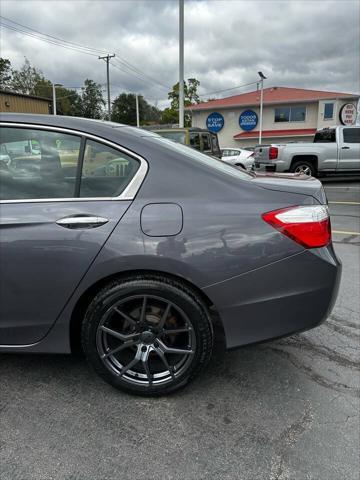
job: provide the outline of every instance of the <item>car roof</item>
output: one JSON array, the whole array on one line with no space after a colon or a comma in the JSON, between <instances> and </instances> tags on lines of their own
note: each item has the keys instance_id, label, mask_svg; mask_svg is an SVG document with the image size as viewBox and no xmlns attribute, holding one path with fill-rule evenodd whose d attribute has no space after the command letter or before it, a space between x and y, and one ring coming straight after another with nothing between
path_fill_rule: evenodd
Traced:
<instances>
[{"instance_id":1,"label":"car roof","mask_svg":"<svg viewBox=\"0 0 360 480\"><path fill-rule=\"evenodd\" d=\"M141 136L151 134L150 132L123 124L97 119L92 119L81 117L76 117L56 115L31 114L25 113L6 113L0 112L0 121L3 122L20 123L59 127L60 128L72 128L80 131L91 132L99 129L103 129L103 127L112 128L131 128L135 134L138 129L138 135Z\"/></svg>"}]
</instances>

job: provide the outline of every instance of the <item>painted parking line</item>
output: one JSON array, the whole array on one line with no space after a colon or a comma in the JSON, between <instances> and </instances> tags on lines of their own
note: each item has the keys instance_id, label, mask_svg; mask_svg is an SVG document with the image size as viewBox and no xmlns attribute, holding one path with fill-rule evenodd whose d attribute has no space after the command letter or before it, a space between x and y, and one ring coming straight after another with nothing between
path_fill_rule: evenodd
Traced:
<instances>
[{"instance_id":1,"label":"painted parking line","mask_svg":"<svg viewBox=\"0 0 360 480\"><path fill-rule=\"evenodd\" d=\"M330 201L327 203L331 204L348 205L360 205L360 202L348 201Z\"/></svg>"},{"instance_id":2,"label":"painted parking line","mask_svg":"<svg viewBox=\"0 0 360 480\"><path fill-rule=\"evenodd\" d=\"M346 231L332 230L332 233L335 234L349 235L353 235L360 236L360 232L352 232Z\"/></svg>"}]
</instances>

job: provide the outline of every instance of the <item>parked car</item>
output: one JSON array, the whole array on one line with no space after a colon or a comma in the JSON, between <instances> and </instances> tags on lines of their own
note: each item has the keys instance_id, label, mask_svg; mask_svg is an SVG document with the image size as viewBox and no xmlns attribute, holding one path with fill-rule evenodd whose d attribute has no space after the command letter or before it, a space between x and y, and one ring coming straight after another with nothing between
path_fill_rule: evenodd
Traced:
<instances>
[{"instance_id":1,"label":"parked car","mask_svg":"<svg viewBox=\"0 0 360 480\"><path fill-rule=\"evenodd\" d=\"M217 134L207 131L209 130L194 127L176 128L163 128L159 127L155 128L153 126L150 130L164 137L191 147L204 153L220 158L221 156Z\"/></svg>"},{"instance_id":2,"label":"parked car","mask_svg":"<svg viewBox=\"0 0 360 480\"><path fill-rule=\"evenodd\" d=\"M336 297L340 276L340 265L332 247L330 223L325 193L320 182L312 177L251 174L151 132L113 123L60 116L0 114L1 143L37 140L41 157L29 163L13 161L6 171L0 169L0 352L25 353L68 353L81 347L90 364L101 377L119 389L143 395L164 394L182 387L195 377L211 357L214 333L212 323L215 314L220 318L228 349L316 327L329 315Z\"/></svg>"},{"instance_id":3,"label":"parked car","mask_svg":"<svg viewBox=\"0 0 360 480\"><path fill-rule=\"evenodd\" d=\"M222 148L221 151L221 159L227 163L237 166L241 167L247 170L251 170L254 162L254 152L246 149L234 148Z\"/></svg>"},{"instance_id":4,"label":"parked car","mask_svg":"<svg viewBox=\"0 0 360 480\"><path fill-rule=\"evenodd\" d=\"M338 173L343 174L351 174L360 172L360 126L340 126L332 128L325 128L317 131L314 138L314 143L305 143L275 144L260 146L256 147L254 168L259 171L286 172L292 172L315 176L317 175Z\"/></svg>"}]
</instances>

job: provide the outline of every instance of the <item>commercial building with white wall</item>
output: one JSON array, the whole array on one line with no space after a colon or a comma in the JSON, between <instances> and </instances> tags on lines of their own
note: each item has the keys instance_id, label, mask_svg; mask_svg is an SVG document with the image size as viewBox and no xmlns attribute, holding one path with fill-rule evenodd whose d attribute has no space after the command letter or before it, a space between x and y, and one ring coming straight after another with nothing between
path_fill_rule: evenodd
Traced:
<instances>
[{"instance_id":1,"label":"commercial building with white wall","mask_svg":"<svg viewBox=\"0 0 360 480\"><path fill-rule=\"evenodd\" d=\"M343 124L354 124L356 120L359 95L334 92L330 92L284 87L271 87L263 89L263 106L262 143L285 143L297 141L312 141L316 130L320 128ZM192 114L192 127L206 128L218 133L220 147L248 147L257 145L259 141L260 90L197 104L187 108Z\"/></svg>"}]
</instances>

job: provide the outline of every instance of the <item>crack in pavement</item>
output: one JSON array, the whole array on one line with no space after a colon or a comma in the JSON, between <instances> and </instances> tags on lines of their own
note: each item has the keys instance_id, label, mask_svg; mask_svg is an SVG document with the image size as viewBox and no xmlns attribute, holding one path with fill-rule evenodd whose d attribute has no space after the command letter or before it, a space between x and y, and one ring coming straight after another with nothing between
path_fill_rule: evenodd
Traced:
<instances>
[{"instance_id":1,"label":"crack in pavement","mask_svg":"<svg viewBox=\"0 0 360 480\"><path fill-rule=\"evenodd\" d=\"M276 348L270 348L270 350L281 356L286 359L307 376L313 381L322 386L326 388L346 394L356 398L360 397L359 393L360 393L359 389L350 386L345 384L327 379L314 371L312 368L305 365L296 359L296 357L289 352Z\"/></svg>"},{"instance_id":2,"label":"crack in pavement","mask_svg":"<svg viewBox=\"0 0 360 480\"><path fill-rule=\"evenodd\" d=\"M271 463L271 467L270 480L288 480L291 478L289 469L286 465L285 458L286 452L289 447L293 447L301 436L307 431L311 429L313 421L313 416L310 402L306 404L302 417L294 422L285 430L279 436L274 443L274 454Z\"/></svg>"},{"instance_id":3,"label":"crack in pavement","mask_svg":"<svg viewBox=\"0 0 360 480\"><path fill-rule=\"evenodd\" d=\"M328 317L333 320L339 324L343 326L344 326L355 329L356 330L360 330L360 324L346 320L334 314L332 314ZM348 310L353 313L359 314L358 313L358 312L353 311L355 310L347 309ZM325 326L326 324L328 322L325 322Z\"/></svg>"},{"instance_id":4,"label":"crack in pavement","mask_svg":"<svg viewBox=\"0 0 360 480\"><path fill-rule=\"evenodd\" d=\"M339 365L350 368L360 369L359 362L351 359L325 346L318 345L313 343L303 336L294 336L279 341L277 345L283 345L289 347L297 348L301 350L306 350L314 353L338 364Z\"/></svg>"}]
</instances>

